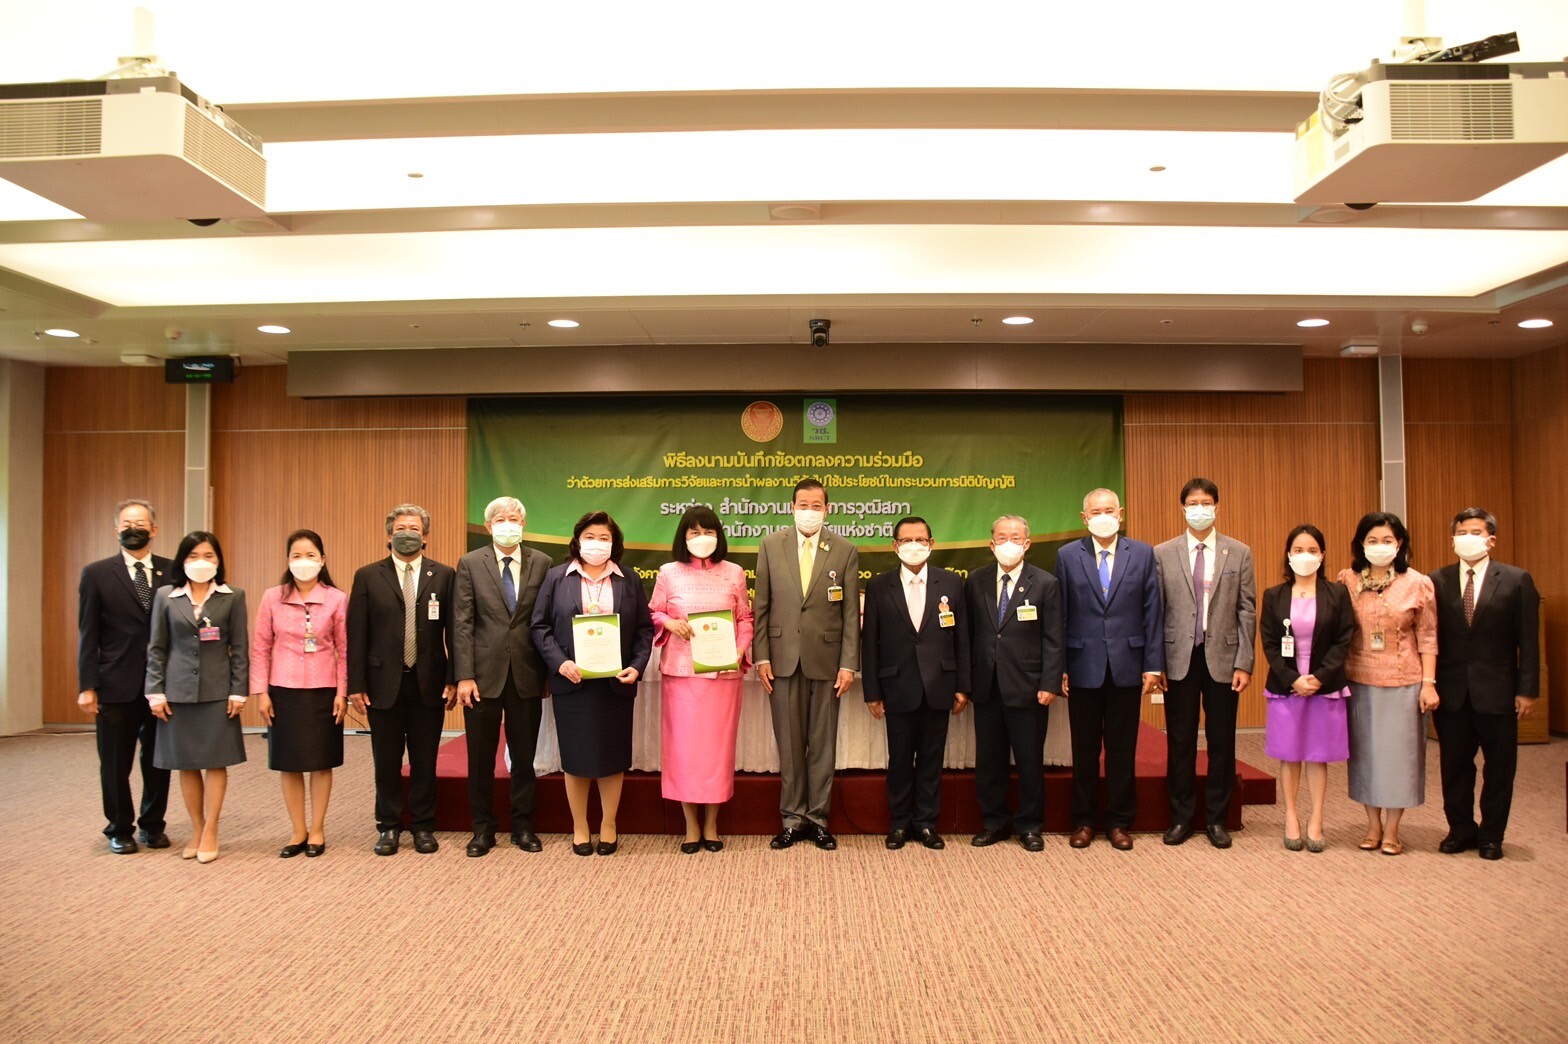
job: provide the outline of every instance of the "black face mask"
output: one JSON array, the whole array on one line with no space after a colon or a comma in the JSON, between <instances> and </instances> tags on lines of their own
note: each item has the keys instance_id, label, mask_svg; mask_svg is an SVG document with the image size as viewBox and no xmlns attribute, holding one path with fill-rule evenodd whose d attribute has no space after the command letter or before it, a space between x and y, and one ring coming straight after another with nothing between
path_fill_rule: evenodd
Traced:
<instances>
[{"instance_id":1,"label":"black face mask","mask_svg":"<svg viewBox=\"0 0 1568 1044\"><path fill-rule=\"evenodd\" d=\"M136 527L132 527L120 530L119 541L121 546L131 551L137 551L147 546L151 538L151 534L149 530Z\"/></svg>"},{"instance_id":2,"label":"black face mask","mask_svg":"<svg viewBox=\"0 0 1568 1044\"><path fill-rule=\"evenodd\" d=\"M388 544L389 548L404 556L412 555L423 548L425 543L422 535L411 531L404 530L393 534Z\"/></svg>"}]
</instances>

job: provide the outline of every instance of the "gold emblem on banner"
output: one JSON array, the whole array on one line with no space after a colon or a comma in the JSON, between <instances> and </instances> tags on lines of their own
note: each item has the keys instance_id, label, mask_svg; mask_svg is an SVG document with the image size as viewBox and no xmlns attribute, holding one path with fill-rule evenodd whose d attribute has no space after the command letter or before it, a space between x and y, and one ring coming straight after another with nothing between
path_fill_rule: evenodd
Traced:
<instances>
[{"instance_id":1,"label":"gold emblem on banner","mask_svg":"<svg viewBox=\"0 0 1568 1044\"><path fill-rule=\"evenodd\" d=\"M762 400L751 402L742 412L741 427L746 436L753 441L763 443L771 441L779 435L782 429L783 419L782 411L773 403Z\"/></svg>"}]
</instances>

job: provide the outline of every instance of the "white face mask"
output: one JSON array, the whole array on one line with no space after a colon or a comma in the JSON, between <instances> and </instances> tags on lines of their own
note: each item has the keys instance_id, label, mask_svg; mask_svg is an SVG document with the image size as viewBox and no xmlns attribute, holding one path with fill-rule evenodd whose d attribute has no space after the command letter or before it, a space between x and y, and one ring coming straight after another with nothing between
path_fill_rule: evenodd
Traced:
<instances>
[{"instance_id":1,"label":"white face mask","mask_svg":"<svg viewBox=\"0 0 1568 1044\"><path fill-rule=\"evenodd\" d=\"M896 551L897 556L903 563L912 567L919 566L927 560L932 550L927 546L919 543L910 542L899 545Z\"/></svg>"},{"instance_id":2,"label":"white face mask","mask_svg":"<svg viewBox=\"0 0 1568 1044\"><path fill-rule=\"evenodd\" d=\"M1120 523L1114 514L1098 514L1090 517L1087 522L1087 527L1090 533L1101 539L1108 539L1119 533Z\"/></svg>"},{"instance_id":3,"label":"white face mask","mask_svg":"<svg viewBox=\"0 0 1568 1044\"><path fill-rule=\"evenodd\" d=\"M802 534L809 536L815 534L822 526L825 515L824 511L797 508L794 512L794 521L796 526Z\"/></svg>"},{"instance_id":4,"label":"white face mask","mask_svg":"<svg viewBox=\"0 0 1568 1044\"><path fill-rule=\"evenodd\" d=\"M690 554L696 558L706 560L716 551L718 541L717 536L712 534L703 534L691 537L687 537L686 546Z\"/></svg>"},{"instance_id":5,"label":"white face mask","mask_svg":"<svg viewBox=\"0 0 1568 1044\"><path fill-rule=\"evenodd\" d=\"M603 540L582 540L579 544L580 559L588 565L601 565L610 558L612 547L612 542Z\"/></svg>"},{"instance_id":6,"label":"white face mask","mask_svg":"<svg viewBox=\"0 0 1568 1044\"><path fill-rule=\"evenodd\" d=\"M204 583L212 580L217 574L217 564L209 560L201 559L195 560L187 560L184 564L184 569L187 579L196 583Z\"/></svg>"},{"instance_id":7,"label":"white face mask","mask_svg":"<svg viewBox=\"0 0 1568 1044\"><path fill-rule=\"evenodd\" d=\"M324 563L310 559L303 558L291 560L288 567L295 579L301 582L309 582L315 579L321 570Z\"/></svg>"},{"instance_id":8,"label":"white face mask","mask_svg":"<svg viewBox=\"0 0 1568 1044\"><path fill-rule=\"evenodd\" d=\"M523 526L513 522L497 522L492 524L491 531L492 537L496 545L504 548L515 547L520 543L523 535Z\"/></svg>"},{"instance_id":9,"label":"white face mask","mask_svg":"<svg viewBox=\"0 0 1568 1044\"><path fill-rule=\"evenodd\" d=\"M1322 564L1322 558L1314 554L1304 552L1290 555L1287 560L1293 572L1302 577L1318 574Z\"/></svg>"},{"instance_id":10,"label":"white face mask","mask_svg":"<svg viewBox=\"0 0 1568 1044\"><path fill-rule=\"evenodd\" d=\"M1390 565L1398 555L1399 549L1398 544L1374 544L1368 543L1363 545L1363 552L1368 562L1373 566L1384 567Z\"/></svg>"},{"instance_id":11,"label":"white face mask","mask_svg":"<svg viewBox=\"0 0 1568 1044\"><path fill-rule=\"evenodd\" d=\"M1023 560L1026 549L1025 545L1008 541L1000 544L994 544L992 548L993 554L1003 569L1010 570Z\"/></svg>"},{"instance_id":12,"label":"white face mask","mask_svg":"<svg viewBox=\"0 0 1568 1044\"><path fill-rule=\"evenodd\" d=\"M1459 558L1467 562L1474 562L1487 555L1488 551L1488 537L1480 534L1463 533L1454 535L1452 539L1454 551Z\"/></svg>"}]
</instances>

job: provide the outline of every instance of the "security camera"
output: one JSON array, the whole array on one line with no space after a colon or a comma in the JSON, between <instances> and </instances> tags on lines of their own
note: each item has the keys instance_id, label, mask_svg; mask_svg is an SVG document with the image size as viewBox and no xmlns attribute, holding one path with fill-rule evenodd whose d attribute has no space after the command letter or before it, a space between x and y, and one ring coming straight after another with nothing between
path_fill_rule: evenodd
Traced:
<instances>
[{"instance_id":1,"label":"security camera","mask_svg":"<svg viewBox=\"0 0 1568 1044\"><path fill-rule=\"evenodd\" d=\"M811 319L808 323L812 345L820 348L829 346L829 332L831 325L831 321L826 319Z\"/></svg>"},{"instance_id":2,"label":"security camera","mask_svg":"<svg viewBox=\"0 0 1568 1044\"><path fill-rule=\"evenodd\" d=\"M1416 319L1411 322L1410 328L1412 333L1418 336L1427 334L1430 325L1423 319Z\"/></svg>"}]
</instances>

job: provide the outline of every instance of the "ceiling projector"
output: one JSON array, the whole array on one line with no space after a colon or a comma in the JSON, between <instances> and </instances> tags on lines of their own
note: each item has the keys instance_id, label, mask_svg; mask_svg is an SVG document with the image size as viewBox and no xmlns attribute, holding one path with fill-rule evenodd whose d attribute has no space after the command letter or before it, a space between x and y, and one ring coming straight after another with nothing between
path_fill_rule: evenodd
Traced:
<instances>
[{"instance_id":1,"label":"ceiling projector","mask_svg":"<svg viewBox=\"0 0 1568 1044\"><path fill-rule=\"evenodd\" d=\"M0 177L97 222L228 219L265 216L265 166L261 141L212 104L193 92L172 75L0 86Z\"/></svg>"},{"instance_id":2,"label":"ceiling projector","mask_svg":"<svg viewBox=\"0 0 1568 1044\"><path fill-rule=\"evenodd\" d=\"M1412 64L1375 64L1363 72L1335 79L1324 92L1322 106L1297 128L1294 166L1297 203L1363 205L1382 203L1459 202L1473 200L1568 152L1568 63L1473 64L1436 62Z\"/></svg>"}]
</instances>

